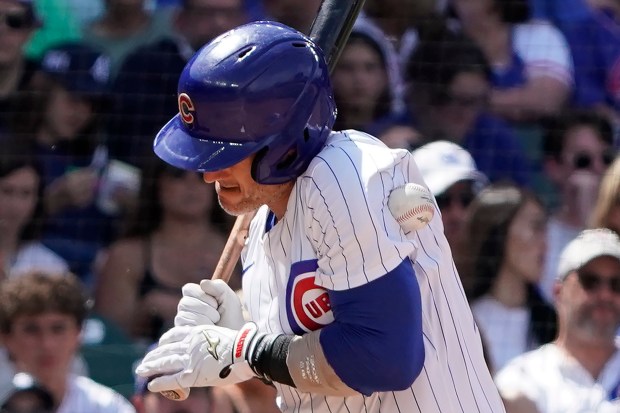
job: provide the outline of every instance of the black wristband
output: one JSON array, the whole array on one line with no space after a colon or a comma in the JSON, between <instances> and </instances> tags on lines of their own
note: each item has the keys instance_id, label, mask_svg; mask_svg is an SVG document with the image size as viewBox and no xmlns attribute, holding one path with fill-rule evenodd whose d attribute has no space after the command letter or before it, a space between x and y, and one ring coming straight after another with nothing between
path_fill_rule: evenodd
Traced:
<instances>
[{"instance_id":1,"label":"black wristband","mask_svg":"<svg viewBox=\"0 0 620 413\"><path fill-rule=\"evenodd\" d=\"M289 345L293 338L293 336L269 334L259 337L254 350L250 356L249 364L256 374L270 381L273 381L294 387L295 385L289 372L286 362Z\"/></svg>"}]
</instances>

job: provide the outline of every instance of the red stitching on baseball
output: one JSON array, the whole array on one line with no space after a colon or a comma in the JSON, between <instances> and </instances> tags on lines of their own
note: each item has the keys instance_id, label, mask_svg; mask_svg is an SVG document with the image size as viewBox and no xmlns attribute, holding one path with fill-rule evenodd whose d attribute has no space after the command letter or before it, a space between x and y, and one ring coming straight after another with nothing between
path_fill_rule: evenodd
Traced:
<instances>
[{"instance_id":1,"label":"red stitching on baseball","mask_svg":"<svg viewBox=\"0 0 620 413\"><path fill-rule=\"evenodd\" d=\"M434 208L427 204L423 204L425 205L420 205L408 211L401 215L397 218L397 222L401 223L409 219L414 217L418 214L422 212L427 211L432 214L434 213Z\"/></svg>"}]
</instances>

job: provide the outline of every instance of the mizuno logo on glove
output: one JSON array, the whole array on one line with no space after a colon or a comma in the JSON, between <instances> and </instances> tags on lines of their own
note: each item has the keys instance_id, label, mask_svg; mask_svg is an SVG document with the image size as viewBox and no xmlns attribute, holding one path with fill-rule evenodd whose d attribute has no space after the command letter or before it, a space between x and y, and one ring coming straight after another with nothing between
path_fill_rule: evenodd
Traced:
<instances>
[{"instance_id":1,"label":"mizuno logo on glove","mask_svg":"<svg viewBox=\"0 0 620 413\"><path fill-rule=\"evenodd\" d=\"M220 339L218 337L214 337L210 336L208 332L204 329L202 333L207 341L208 347L207 345L207 350L212 356L215 360L219 360L219 356L217 352L217 346L220 342Z\"/></svg>"}]
</instances>

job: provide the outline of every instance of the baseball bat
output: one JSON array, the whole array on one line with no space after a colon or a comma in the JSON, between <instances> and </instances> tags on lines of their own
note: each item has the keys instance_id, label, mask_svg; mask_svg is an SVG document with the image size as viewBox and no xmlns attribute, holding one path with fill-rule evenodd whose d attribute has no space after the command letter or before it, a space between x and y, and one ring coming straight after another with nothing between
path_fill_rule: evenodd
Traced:
<instances>
[{"instance_id":1,"label":"baseball bat","mask_svg":"<svg viewBox=\"0 0 620 413\"><path fill-rule=\"evenodd\" d=\"M309 37L323 52L330 72L332 72L352 29L354 23L361 10L365 0L323 0L316 16L310 29ZM250 224L257 211L252 211L237 217L212 276L212 279L219 279L228 282L240 257L241 252L245 244L245 240L248 234ZM190 388L181 388L160 393L171 400L185 400L190 394Z\"/></svg>"}]
</instances>

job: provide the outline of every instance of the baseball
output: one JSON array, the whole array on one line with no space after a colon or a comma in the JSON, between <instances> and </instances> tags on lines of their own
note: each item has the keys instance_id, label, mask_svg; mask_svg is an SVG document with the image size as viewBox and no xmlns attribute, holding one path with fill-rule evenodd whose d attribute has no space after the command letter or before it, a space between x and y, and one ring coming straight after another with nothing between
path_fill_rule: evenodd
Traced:
<instances>
[{"instance_id":1,"label":"baseball","mask_svg":"<svg viewBox=\"0 0 620 413\"><path fill-rule=\"evenodd\" d=\"M411 231L418 230L427 225L434 216L435 210L433 199L429 191L424 186L413 183L408 183L392 190L388 198L388 208L401 227L406 233Z\"/></svg>"}]
</instances>

